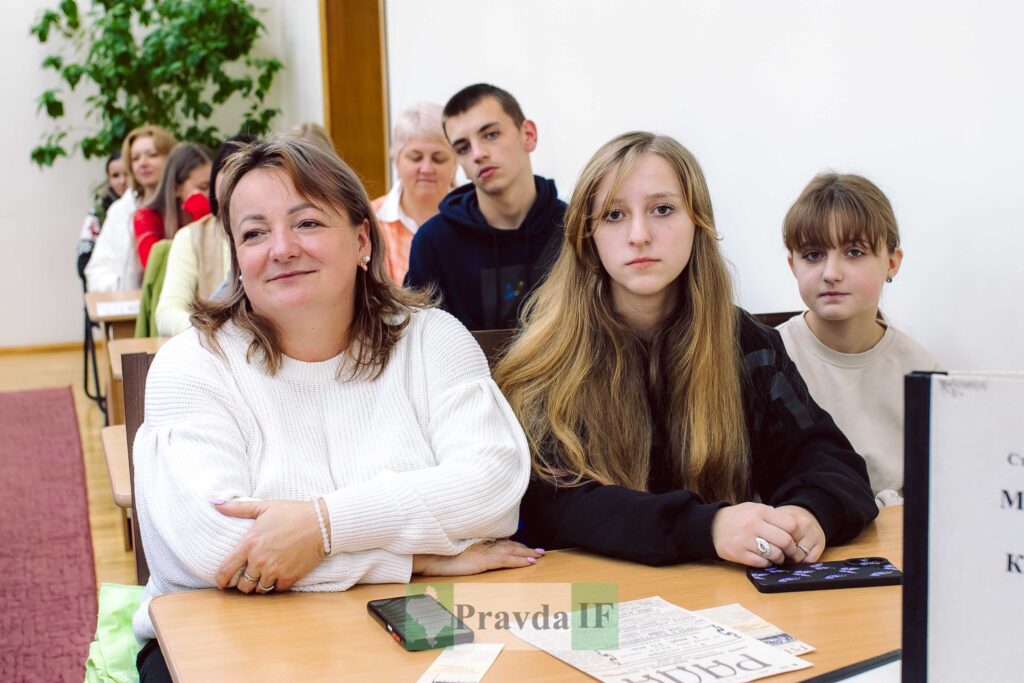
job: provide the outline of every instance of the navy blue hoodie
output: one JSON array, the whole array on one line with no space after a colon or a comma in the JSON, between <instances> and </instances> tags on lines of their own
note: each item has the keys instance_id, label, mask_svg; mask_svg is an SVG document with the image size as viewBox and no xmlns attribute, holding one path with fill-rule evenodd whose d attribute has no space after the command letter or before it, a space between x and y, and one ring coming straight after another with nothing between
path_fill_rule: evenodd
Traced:
<instances>
[{"instance_id":1,"label":"navy blue hoodie","mask_svg":"<svg viewBox=\"0 0 1024 683\"><path fill-rule=\"evenodd\" d=\"M537 196L520 227L515 230L502 230L489 225L480 210L475 185L467 184L454 190L443 199L438 214L421 226L413 239L405 285L419 289L435 284L441 296L441 306L457 318L470 330L517 328L519 309L524 299L546 276L558 253L564 232L563 220L566 204L558 199L554 181L535 176Z\"/></svg>"}]
</instances>

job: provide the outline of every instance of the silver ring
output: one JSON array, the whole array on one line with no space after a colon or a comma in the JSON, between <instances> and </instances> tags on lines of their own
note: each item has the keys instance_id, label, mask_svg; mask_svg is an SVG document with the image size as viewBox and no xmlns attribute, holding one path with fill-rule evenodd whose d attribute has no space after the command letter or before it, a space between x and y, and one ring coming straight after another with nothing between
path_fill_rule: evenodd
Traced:
<instances>
[{"instance_id":1,"label":"silver ring","mask_svg":"<svg viewBox=\"0 0 1024 683\"><path fill-rule=\"evenodd\" d=\"M809 555L809 551L800 544L796 542L796 547L804 553L805 557Z\"/></svg>"},{"instance_id":2,"label":"silver ring","mask_svg":"<svg viewBox=\"0 0 1024 683\"><path fill-rule=\"evenodd\" d=\"M269 593L275 590L276 586L276 582L272 583L269 587L264 587L261 583L257 582L256 592L264 594Z\"/></svg>"},{"instance_id":3,"label":"silver ring","mask_svg":"<svg viewBox=\"0 0 1024 683\"><path fill-rule=\"evenodd\" d=\"M772 547L770 543L764 539L760 537L755 537L755 543L760 555L765 558L768 558L772 551Z\"/></svg>"},{"instance_id":4,"label":"silver ring","mask_svg":"<svg viewBox=\"0 0 1024 683\"><path fill-rule=\"evenodd\" d=\"M242 577L246 580L257 585L259 581L259 577L255 578L249 575L245 569L243 568Z\"/></svg>"}]
</instances>

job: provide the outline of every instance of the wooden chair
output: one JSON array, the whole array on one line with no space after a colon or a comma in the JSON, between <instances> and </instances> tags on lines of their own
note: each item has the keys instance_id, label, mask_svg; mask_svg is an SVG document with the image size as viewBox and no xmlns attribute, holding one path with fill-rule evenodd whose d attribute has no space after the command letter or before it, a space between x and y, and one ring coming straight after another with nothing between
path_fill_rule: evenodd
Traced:
<instances>
[{"instance_id":1,"label":"wooden chair","mask_svg":"<svg viewBox=\"0 0 1024 683\"><path fill-rule=\"evenodd\" d=\"M497 363L504 355L516 334L518 330L512 329L502 329L498 330L479 330L471 332L484 353L492 370ZM801 311L788 311L784 312L753 313L754 318L766 326L774 327L799 314Z\"/></svg>"},{"instance_id":2,"label":"wooden chair","mask_svg":"<svg viewBox=\"0 0 1024 683\"><path fill-rule=\"evenodd\" d=\"M789 312L780 312L758 313L752 314L758 321L767 326L771 327L775 327L791 318L800 314L800 311L791 311Z\"/></svg>"},{"instance_id":3,"label":"wooden chair","mask_svg":"<svg viewBox=\"0 0 1024 683\"><path fill-rule=\"evenodd\" d=\"M471 332L484 353L489 365L492 370L497 363L503 356L515 335L518 330L512 329L501 329L499 330L480 330Z\"/></svg>"},{"instance_id":4,"label":"wooden chair","mask_svg":"<svg viewBox=\"0 0 1024 683\"><path fill-rule=\"evenodd\" d=\"M133 451L134 440L137 432L144 420L145 396L146 379L150 365L155 354L147 353L129 353L121 357L123 381L124 408L129 470L131 481L132 505L132 531L134 543L136 574L139 585L143 585L148 581L149 572L141 537L135 490Z\"/></svg>"}]
</instances>

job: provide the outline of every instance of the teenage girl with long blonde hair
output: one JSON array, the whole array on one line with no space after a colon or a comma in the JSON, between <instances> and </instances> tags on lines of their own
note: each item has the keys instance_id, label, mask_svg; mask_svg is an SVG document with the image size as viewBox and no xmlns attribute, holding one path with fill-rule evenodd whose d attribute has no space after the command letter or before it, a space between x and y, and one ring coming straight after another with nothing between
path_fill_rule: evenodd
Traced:
<instances>
[{"instance_id":1,"label":"teenage girl with long blonde hair","mask_svg":"<svg viewBox=\"0 0 1024 683\"><path fill-rule=\"evenodd\" d=\"M566 214L565 240L552 272L524 309L525 327L494 374L526 431L533 455L533 478L520 510L528 543L549 548L576 546L603 554L655 565L716 557L756 568L789 561L816 561L827 545L851 540L877 513L864 464L826 412L815 405L777 334L734 306L729 276L719 248L709 192L696 158L672 138L637 131L616 137L599 149L583 170Z\"/></svg>"}]
</instances>

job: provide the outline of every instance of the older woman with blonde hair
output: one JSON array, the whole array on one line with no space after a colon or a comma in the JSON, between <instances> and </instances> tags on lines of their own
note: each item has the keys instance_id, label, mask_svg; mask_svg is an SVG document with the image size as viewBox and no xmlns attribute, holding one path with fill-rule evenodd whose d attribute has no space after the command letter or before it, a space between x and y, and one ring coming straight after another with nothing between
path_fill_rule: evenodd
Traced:
<instances>
[{"instance_id":1,"label":"older woman with blonde hair","mask_svg":"<svg viewBox=\"0 0 1024 683\"><path fill-rule=\"evenodd\" d=\"M134 622L136 637L147 642L139 657L141 680L154 680L166 670L148 614L148 601L161 594L217 586L253 595L286 590L341 591L356 583L404 583L415 573L463 575L495 568L530 566L541 553L502 539L517 529L519 500L528 482L529 458L525 436L489 374L487 362L472 337L454 318L388 281L379 226L359 179L337 156L301 140L283 138L275 142L250 144L231 156L224 166L219 201L236 279L224 300L197 302L192 327L169 341L155 358L147 380L145 419L135 442L136 501L151 576Z\"/></svg>"},{"instance_id":2,"label":"older woman with blonde hair","mask_svg":"<svg viewBox=\"0 0 1024 683\"><path fill-rule=\"evenodd\" d=\"M615 138L599 148L582 172L566 213L565 240L552 272L527 305L524 329L494 374L523 425L534 452L533 479L521 507L526 539L549 548L574 546L651 565L719 558L758 568L789 561L816 561L827 545L851 540L877 514L864 463L826 412L813 403L778 334L735 306L704 177L696 158L673 138L635 131Z\"/></svg>"},{"instance_id":3,"label":"older woman with blonde hair","mask_svg":"<svg viewBox=\"0 0 1024 683\"><path fill-rule=\"evenodd\" d=\"M419 227L436 214L441 201L454 186L456 170L455 158L442 129L442 108L434 103L419 103L403 111L394 126L390 154L398 178L388 194L374 200L373 205L380 223L386 246L388 271L393 282L401 285L409 268L409 256L412 239Z\"/></svg>"}]
</instances>

